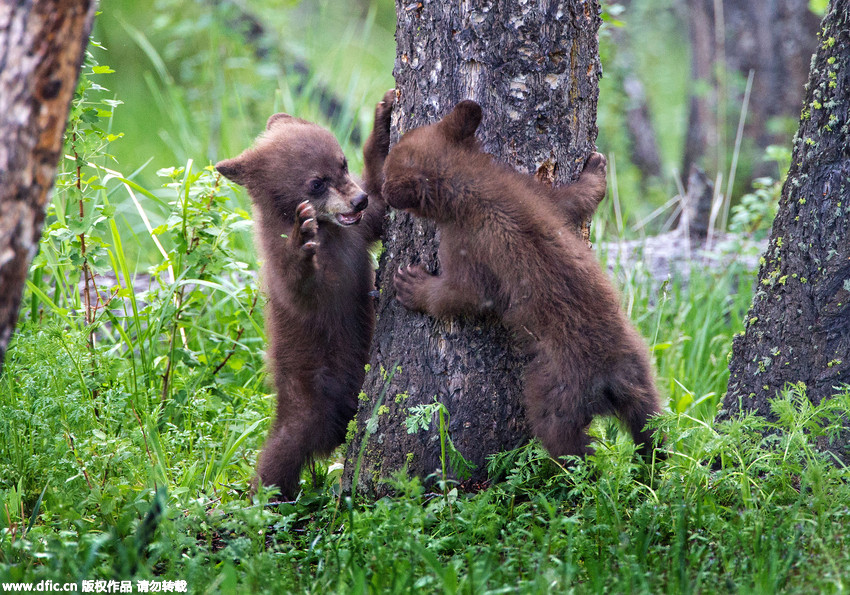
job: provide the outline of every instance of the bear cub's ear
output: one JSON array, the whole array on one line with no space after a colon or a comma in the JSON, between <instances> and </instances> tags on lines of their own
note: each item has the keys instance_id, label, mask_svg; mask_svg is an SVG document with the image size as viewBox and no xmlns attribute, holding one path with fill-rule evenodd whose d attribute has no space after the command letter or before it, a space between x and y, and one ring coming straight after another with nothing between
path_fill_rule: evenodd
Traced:
<instances>
[{"instance_id":1,"label":"bear cub's ear","mask_svg":"<svg viewBox=\"0 0 850 595\"><path fill-rule=\"evenodd\" d=\"M278 113L271 115L267 121L266 130L270 130L274 123L281 120L292 119L291 115L284 113Z\"/></svg>"},{"instance_id":2,"label":"bear cub's ear","mask_svg":"<svg viewBox=\"0 0 850 595\"><path fill-rule=\"evenodd\" d=\"M223 160L219 162L215 165L216 170L222 175L235 183L243 186L246 178L247 170L244 160L241 156L235 158Z\"/></svg>"},{"instance_id":3,"label":"bear cub's ear","mask_svg":"<svg viewBox=\"0 0 850 595\"><path fill-rule=\"evenodd\" d=\"M456 105L452 111L440 122L440 126L444 133L450 140L458 143L462 143L472 139L482 119L482 110L479 104L471 100L463 100Z\"/></svg>"}]
</instances>

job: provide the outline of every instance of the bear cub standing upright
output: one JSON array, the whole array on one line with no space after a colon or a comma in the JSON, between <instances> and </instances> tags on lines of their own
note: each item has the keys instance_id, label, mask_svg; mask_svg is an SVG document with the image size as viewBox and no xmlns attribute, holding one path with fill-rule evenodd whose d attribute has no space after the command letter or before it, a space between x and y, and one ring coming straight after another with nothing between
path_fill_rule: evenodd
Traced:
<instances>
[{"instance_id":1,"label":"bear cub standing upright","mask_svg":"<svg viewBox=\"0 0 850 595\"><path fill-rule=\"evenodd\" d=\"M301 468L312 455L327 455L344 440L347 425L356 412L357 396L363 382L375 318L371 294L374 289L374 273L367 248L381 236L386 207L381 195L382 169L389 147L390 115L396 92L388 91L376 108L374 128L365 145L364 191L349 174L345 157L333 134L317 125L285 114L274 114L254 146L235 158L219 162L215 168L224 176L247 189L253 202L257 242L264 258L262 277L268 299L265 316L269 358L277 390L276 416L258 463L258 479L263 485L278 485L284 498L297 496Z\"/></svg>"},{"instance_id":2,"label":"bear cub standing upright","mask_svg":"<svg viewBox=\"0 0 850 595\"><path fill-rule=\"evenodd\" d=\"M498 162L480 150L475 134L483 114L478 104L466 99L439 123L410 131L392 148L386 161L383 194L389 205L435 221L442 232L438 254L442 272L433 276L417 265L398 270L394 281L397 297L405 307L440 318L489 312L498 316L531 357L524 378L524 402L531 429L553 457L590 453L587 428L594 415L615 414L625 423L644 456L653 450L651 433L645 429L646 421L660 410L646 345L620 309L616 293L588 247L565 223L575 226L592 214L605 194L605 158L598 153L590 156L577 183L552 189Z\"/></svg>"}]
</instances>

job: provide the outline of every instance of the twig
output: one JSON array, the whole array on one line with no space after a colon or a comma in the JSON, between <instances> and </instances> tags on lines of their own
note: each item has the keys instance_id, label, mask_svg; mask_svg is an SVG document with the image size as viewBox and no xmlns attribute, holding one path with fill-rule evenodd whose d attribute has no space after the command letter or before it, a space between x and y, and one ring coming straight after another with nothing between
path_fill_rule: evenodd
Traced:
<instances>
[{"instance_id":1,"label":"twig","mask_svg":"<svg viewBox=\"0 0 850 595\"><path fill-rule=\"evenodd\" d=\"M721 231L725 231L728 223L728 216L733 186L736 174L737 165L748 108L753 82L754 74L754 70L750 69L744 95L736 136L730 172L727 184L727 190L722 213L720 227Z\"/></svg>"},{"instance_id":2,"label":"twig","mask_svg":"<svg viewBox=\"0 0 850 595\"><path fill-rule=\"evenodd\" d=\"M70 433L66 432L65 436L75 460L78 463L90 490L93 488L92 483L87 472L83 463L80 459L76 451L73 440Z\"/></svg>"},{"instance_id":3,"label":"twig","mask_svg":"<svg viewBox=\"0 0 850 595\"><path fill-rule=\"evenodd\" d=\"M86 325L90 326L93 320L89 290L89 269L86 255L85 232L81 231L78 235L80 242L81 250L81 254L83 258L82 270L84 278L84 300L85 308L84 313ZM80 194L78 214L81 222L85 216L82 189L81 163L75 145L77 138L76 131L72 136L72 150L74 155L76 166L76 174L75 185ZM93 350L94 344L94 331L90 328L88 341L90 349Z\"/></svg>"}]
</instances>

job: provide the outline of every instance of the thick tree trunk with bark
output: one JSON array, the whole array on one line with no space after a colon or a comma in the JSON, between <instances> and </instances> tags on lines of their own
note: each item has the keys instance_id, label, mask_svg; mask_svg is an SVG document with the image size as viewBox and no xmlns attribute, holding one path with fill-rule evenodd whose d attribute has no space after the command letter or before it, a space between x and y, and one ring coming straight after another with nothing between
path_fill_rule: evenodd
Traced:
<instances>
[{"instance_id":1,"label":"thick tree trunk with bark","mask_svg":"<svg viewBox=\"0 0 850 595\"><path fill-rule=\"evenodd\" d=\"M730 365L731 377L721 416L726 417L742 410L753 410L770 417L769 400L788 383L804 382L808 398L816 403L835 394L837 386L850 383L850 202L850 46L850 0L833 0L822 24L818 50L811 69L800 128L794 140L791 170L782 191L779 209L759 275L746 333L736 338ZM834 447L835 453L850 463L847 441Z\"/></svg>"},{"instance_id":2,"label":"thick tree trunk with bark","mask_svg":"<svg viewBox=\"0 0 850 595\"><path fill-rule=\"evenodd\" d=\"M744 135L762 150L770 144L785 144L790 136L776 120L798 117L811 55L815 51L818 20L808 8L808 0L687 0L689 29L692 45L691 69L692 73L692 90L683 169L686 173L693 163L700 165L713 176L725 168L725 153L731 153L734 141L734 129L742 103L741 82L746 80L751 69L754 73L753 83Z\"/></svg>"},{"instance_id":3,"label":"thick tree trunk with bark","mask_svg":"<svg viewBox=\"0 0 850 595\"><path fill-rule=\"evenodd\" d=\"M14 0L0 5L0 368L16 322L23 289L29 265L38 248L49 190L53 186L57 162L60 157L71 98L75 90L96 6L93 0Z\"/></svg>"},{"instance_id":4,"label":"thick tree trunk with bark","mask_svg":"<svg viewBox=\"0 0 850 595\"><path fill-rule=\"evenodd\" d=\"M394 141L405 131L437 121L462 99L471 98L483 105L484 118L478 134L486 151L520 169L533 172L548 183L563 183L576 178L594 146L597 131L595 121L600 70L597 41L599 3L595 0L552 0L540 3L500 0L483 5L471 2L398 2L397 55L394 73L399 94L393 116ZM411 407L438 399L450 412L449 434L459 451L477 466L470 481L477 482L486 478L486 456L519 446L529 438L520 401L523 360L513 352L507 332L492 320L458 319L445 323L406 310L395 298L391 275L399 266L421 261L429 270L438 271L437 250L439 239L432 224L397 211L390 216L379 273L378 319L371 360L357 417L357 432L348 450L344 483L350 488L356 466L360 463L357 492L384 493L388 489L378 481L406 466L409 473L425 478L440 467L439 424L435 415L429 430L408 435L404 422ZM375 425L367 423L383 393Z\"/></svg>"}]
</instances>

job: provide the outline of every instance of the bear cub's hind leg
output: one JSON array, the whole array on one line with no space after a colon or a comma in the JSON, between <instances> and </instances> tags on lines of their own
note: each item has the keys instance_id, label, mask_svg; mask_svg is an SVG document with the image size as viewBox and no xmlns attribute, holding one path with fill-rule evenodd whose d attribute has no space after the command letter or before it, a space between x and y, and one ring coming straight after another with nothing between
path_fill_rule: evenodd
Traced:
<instances>
[{"instance_id":1,"label":"bear cub's hind leg","mask_svg":"<svg viewBox=\"0 0 850 595\"><path fill-rule=\"evenodd\" d=\"M300 470L310 454L309 437L298 431L297 425L285 421L273 428L259 457L258 464L258 470L259 481L266 486L277 486L280 490L280 497L284 499L292 499L298 494L300 478Z\"/></svg>"},{"instance_id":2,"label":"bear cub's hind leg","mask_svg":"<svg viewBox=\"0 0 850 595\"><path fill-rule=\"evenodd\" d=\"M664 458L663 449L654 449L653 438L653 430L646 428L647 421L661 413L653 395L649 395L654 399L637 399L631 402L622 411L618 412L618 416L629 429L634 441L638 446L638 451L644 459L648 459L655 451L657 460Z\"/></svg>"}]
</instances>

